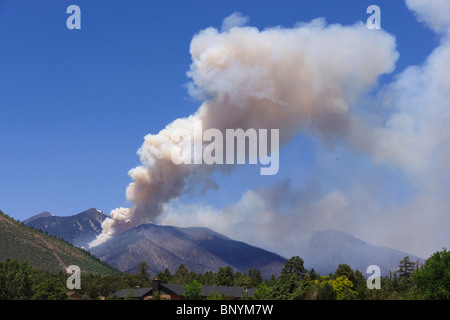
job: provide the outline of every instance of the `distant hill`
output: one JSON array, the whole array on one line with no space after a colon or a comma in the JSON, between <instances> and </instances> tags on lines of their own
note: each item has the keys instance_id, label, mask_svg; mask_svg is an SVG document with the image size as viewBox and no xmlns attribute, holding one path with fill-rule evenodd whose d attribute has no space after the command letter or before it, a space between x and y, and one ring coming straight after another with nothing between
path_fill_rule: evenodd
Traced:
<instances>
[{"instance_id":1,"label":"distant hill","mask_svg":"<svg viewBox=\"0 0 450 320\"><path fill-rule=\"evenodd\" d=\"M79 266L82 272L104 274L111 274L119 272L116 269L94 257L87 252L68 243L59 240L54 237L35 230L11 218L0 211L0 262L9 258L21 260L28 260L33 267L41 270L66 272L66 268L70 265L75 265Z\"/></svg>"},{"instance_id":2,"label":"distant hill","mask_svg":"<svg viewBox=\"0 0 450 320\"><path fill-rule=\"evenodd\" d=\"M233 240L225 236L206 228L181 228L170 226L163 226L151 224L145 224L129 230L119 235L105 243L90 249L91 253L122 271L127 272L134 272L140 262L145 261L149 264L152 275L168 269L173 273L178 269L179 265L183 264L196 273L203 273L211 270L215 272L221 267L230 265L235 271L246 272L252 268L259 269L263 277L268 278L273 274L278 275L287 260L278 255L242 242Z\"/></svg>"},{"instance_id":3,"label":"distant hill","mask_svg":"<svg viewBox=\"0 0 450 320\"><path fill-rule=\"evenodd\" d=\"M49 213L42 213L32 217L24 221L25 224L39 230L45 231L52 235L62 238L79 247L88 248L88 244L102 231L101 223L106 219L107 215L98 209L92 208L75 215L62 217L53 215Z\"/></svg>"},{"instance_id":4,"label":"distant hill","mask_svg":"<svg viewBox=\"0 0 450 320\"><path fill-rule=\"evenodd\" d=\"M307 251L303 256L307 269L313 267L318 274L326 275L334 272L339 264L347 264L354 270L360 270L365 276L368 265L378 265L383 275L387 275L390 270L397 270L399 263L404 257L409 256L411 261L415 262L416 260L425 261L422 258L403 252L389 248L370 244L359 239L347 233L334 230L327 230L314 233L310 238Z\"/></svg>"}]
</instances>

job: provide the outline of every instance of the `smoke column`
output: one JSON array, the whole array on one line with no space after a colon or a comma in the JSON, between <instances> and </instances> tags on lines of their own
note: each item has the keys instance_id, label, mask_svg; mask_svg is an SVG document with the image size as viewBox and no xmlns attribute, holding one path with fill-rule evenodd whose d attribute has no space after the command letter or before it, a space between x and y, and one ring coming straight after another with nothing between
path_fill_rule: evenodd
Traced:
<instances>
[{"instance_id":1,"label":"smoke column","mask_svg":"<svg viewBox=\"0 0 450 320\"><path fill-rule=\"evenodd\" d=\"M314 130L319 134L334 132L364 153L357 154L350 150L342 150L347 155L346 165L338 166L339 177L346 180L345 184L332 187L333 179L325 180L324 176L330 171L320 163L315 165L312 179L295 183L303 186L297 189L288 182L277 183L269 188L246 190L239 201L221 208L202 204L179 204L176 200L167 205L158 223L181 226L202 226L209 227L234 239L239 240L283 254L287 257L301 254L308 232L330 229L344 231L370 242L426 257L450 243L450 216L448 210L450 203L448 195L450 188L450 107L450 76L450 0L407 0L406 5L418 20L435 33L440 41L421 65L412 65L396 75L392 82L379 87L375 96L362 96L353 107L364 108L348 127L343 126L331 127L330 131ZM322 151L318 157L329 158L335 153L319 146ZM350 82L337 81L336 86L354 88ZM350 113L357 114L351 107L349 113L343 113L343 119L352 119ZM376 119L369 125L360 120L365 112L365 119ZM331 60L323 59L329 69L334 65ZM331 54L335 49L332 45L328 53L330 58L334 58ZM314 118L314 126L321 120ZM387 193L393 193L390 201ZM401 184L395 182L400 176ZM370 161L366 161L366 155L370 156Z\"/></svg>"},{"instance_id":2,"label":"smoke column","mask_svg":"<svg viewBox=\"0 0 450 320\"><path fill-rule=\"evenodd\" d=\"M365 132L367 125L351 113L351 106L363 94L376 84L378 78L381 74L393 72L397 56L394 37L383 31L372 32L362 22L351 26L328 25L321 18L292 28L269 28L261 31L252 27L230 27L230 20L247 21L235 17L227 21L221 32L214 28L208 28L198 33L192 40L190 50L192 63L187 74L190 79L189 93L203 101L197 111L189 117L174 120L158 133L147 135L143 144L138 151L142 165L130 170L129 175L133 179L126 191L126 197L133 204L132 208L119 208L112 211L110 217L102 223L103 232L91 243L91 247L106 241L112 237L140 224L151 222L162 214L163 205L182 194L190 180L202 183L206 186L210 184L209 176L215 170L223 170L224 166L192 165L174 165L171 160L171 151L174 144L171 140L172 133L178 129L191 130L196 120L202 121L203 129L216 128L223 132L227 129L280 129L280 146L286 143L298 132L314 135L331 144L337 139L342 139L355 148L365 148L371 138Z\"/></svg>"}]
</instances>

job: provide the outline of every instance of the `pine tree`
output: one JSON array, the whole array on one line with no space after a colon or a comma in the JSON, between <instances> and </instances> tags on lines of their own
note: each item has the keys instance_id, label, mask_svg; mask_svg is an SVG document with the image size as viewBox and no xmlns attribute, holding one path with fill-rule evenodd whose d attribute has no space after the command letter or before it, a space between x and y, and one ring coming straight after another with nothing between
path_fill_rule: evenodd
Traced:
<instances>
[{"instance_id":1,"label":"pine tree","mask_svg":"<svg viewBox=\"0 0 450 320\"><path fill-rule=\"evenodd\" d=\"M248 271L248 276L250 277L251 281L251 286L253 287L257 287L262 281L262 276L260 270L253 268Z\"/></svg>"},{"instance_id":2,"label":"pine tree","mask_svg":"<svg viewBox=\"0 0 450 320\"><path fill-rule=\"evenodd\" d=\"M398 267L399 267L398 273L401 281L408 280L409 280L411 275L415 268L415 263L410 260L409 256L407 256L401 260Z\"/></svg>"},{"instance_id":3,"label":"pine tree","mask_svg":"<svg viewBox=\"0 0 450 320\"><path fill-rule=\"evenodd\" d=\"M215 276L216 284L220 286L233 286L234 280L234 274L233 270L231 266L227 266L225 267L220 267L218 271Z\"/></svg>"},{"instance_id":4,"label":"pine tree","mask_svg":"<svg viewBox=\"0 0 450 320\"><path fill-rule=\"evenodd\" d=\"M186 281L190 271L189 270L184 264L180 264L179 268L176 270L173 278L173 282L175 283L182 284L186 283Z\"/></svg>"},{"instance_id":5,"label":"pine tree","mask_svg":"<svg viewBox=\"0 0 450 320\"><path fill-rule=\"evenodd\" d=\"M149 269L150 271L150 266L145 261L141 261L143 262L139 263L138 267L136 270L137 275L142 282L149 280L151 275L150 274Z\"/></svg>"},{"instance_id":6,"label":"pine tree","mask_svg":"<svg viewBox=\"0 0 450 320\"><path fill-rule=\"evenodd\" d=\"M298 256L292 256L285 264L281 272L281 277L289 277L293 275L297 276L301 279L303 279L306 273L306 269L304 267L304 261Z\"/></svg>"}]
</instances>

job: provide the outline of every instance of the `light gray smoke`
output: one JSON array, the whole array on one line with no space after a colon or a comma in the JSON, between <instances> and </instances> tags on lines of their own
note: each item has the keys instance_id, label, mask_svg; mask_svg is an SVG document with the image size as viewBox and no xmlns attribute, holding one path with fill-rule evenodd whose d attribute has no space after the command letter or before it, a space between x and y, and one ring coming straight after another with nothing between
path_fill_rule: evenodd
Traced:
<instances>
[{"instance_id":1,"label":"light gray smoke","mask_svg":"<svg viewBox=\"0 0 450 320\"><path fill-rule=\"evenodd\" d=\"M152 221L162 214L163 205L181 195L190 179L208 184L210 174L221 166L189 165L175 165L171 159L171 149L178 143L171 140L172 133L178 129L191 129L195 121L201 121L204 129L216 128L222 131L229 129L280 129L280 145L291 140L296 133L301 132L319 137L326 143L332 143L336 139L344 139L353 147L365 149L373 137L365 132L367 125L351 113L351 107L354 102L376 84L379 76L393 71L398 56L394 37L383 31L371 32L362 22L351 26L327 25L322 18L300 25L293 28L270 28L262 31L252 27L234 27L227 23L222 33L212 27L201 31L192 39L190 51L193 60L188 75L191 79L189 88L190 94L203 100L198 110L189 117L175 120L158 133L147 135L139 153L142 165L133 169L129 173L133 181L128 187L126 193L127 199L133 203L132 208L119 208L111 212L111 217L102 224L103 232L90 246L95 246L132 227ZM238 24L247 21L241 19Z\"/></svg>"},{"instance_id":2,"label":"light gray smoke","mask_svg":"<svg viewBox=\"0 0 450 320\"><path fill-rule=\"evenodd\" d=\"M372 167L360 164L344 171L348 176L350 187L345 192L337 189L322 193L305 189L295 191L287 184L275 185L272 189L248 190L237 203L219 209L199 204L179 206L174 202L166 207L160 223L187 226L201 225L210 227L231 237L282 253L288 256L298 254L301 248L298 236L309 231L331 228L349 232L374 243L397 248L424 257L450 243L450 216L448 212L450 183L450 79L450 0L407 0L406 4L419 20L440 36L440 43L430 54L422 65L409 67L383 88L365 111L371 118L377 105L382 105L387 115L379 121L368 124L351 109L352 101L372 84L379 73L390 71L396 56L392 39L383 32L377 32L378 42L357 26L348 27L328 26L313 23L291 30L271 30L270 33L304 33L316 36L309 41L292 41L288 46L301 48L301 59L289 58L289 50L278 44L272 51L260 48L272 61L278 46L286 64L276 64L280 76L275 84L268 86L257 86L251 81L253 92L260 92L260 96L272 96L288 102L287 107L281 103L274 110L281 110L282 115L276 118L282 121L284 112L292 105L296 112L286 112L286 123L292 120L293 126L287 126L287 132L294 132L300 128L304 132L322 137L325 144L336 136L369 155L373 163ZM400 204L387 201L376 174L369 171L378 165L387 166L406 176L406 180L414 190L411 198ZM211 83L212 78L203 77L202 88L220 87L221 77ZM249 78L265 79L267 67L257 75L256 70ZM297 74L296 64L288 61L303 61L301 73ZM252 46L260 41L253 37L244 46ZM285 201L284 213L277 205L276 201ZM230 86L230 90L245 90L246 84L242 81L243 89ZM365 52L365 47L376 50L372 54ZM357 36L367 35L367 42ZM300 101L298 110L295 101ZM270 196L276 190L276 197Z\"/></svg>"}]
</instances>

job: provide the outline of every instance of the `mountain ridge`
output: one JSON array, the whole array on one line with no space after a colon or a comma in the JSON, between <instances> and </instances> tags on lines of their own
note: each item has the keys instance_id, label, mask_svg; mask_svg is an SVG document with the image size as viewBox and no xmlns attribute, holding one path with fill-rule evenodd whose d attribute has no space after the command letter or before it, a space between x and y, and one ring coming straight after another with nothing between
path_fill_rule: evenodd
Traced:
<instances>
[{"instance_id":1,"label":"mountain ridge","mask_svg":"<svg viewBox=\"0 0 450 320\"><path fill-rule=\"evenodd\" d=\"M316 272L323 274L327 274L331 272L340 264L346 264L355 270L360 270L364 275L369 265L376 265L380 267L382 275L386 275L392 270L396 270L401 259L407 256L413 261L424 261L423 258L394 249L369 243L345 232L331 229L314 232L309 241L307 250L304 255L305 259L305 264L314 268ZM321 252L320 256L316 252Z\"/></svg>"},{"instance_id":2,"label":"mountain ridge","mask_svg":"<svg viewBox=\"0 0 450 320\"><path fill-rule=\"evenodd\" d=\"M34 228L39 229L52 235L62 238L79 247L88 248L89 243L102 231L101 224L108 216L100 210L93 208L92 208L71 216L58 216L52 215L40 216L41 214L31 217L24 221L25 224Z\"/></svg>"},{"instance_id":3,"label":"mountain ridge","mask_svg":"<svg viewBox=\"0 0 450 320\"><path fill-rule=\"evenodd\" d=\"M129 230L98 246L90 249L93 254L124 272L133 272L141 261L145 261L149 264L151 272L156 273L162 272L166 268L174 273L181 263L185 265L194 272L216 271L221 267L229 265L236 271L246 272L252 268L260 269L262 275L269 277L273 274L277 274L281 271L286 259L276 254L260 248L252 246L240 241L233 240L208 228L197 227L191 228L183 228L171 226L163 226L152 224L144 224Z\"/></svg>"},{"instance_id":4,"label":"mountain ridge","mask_svg":"<svg viewBox=\"0 0 450 320\"><path fill-rule=\"evenodd\" d=\"M54 272L66 272L66 268L71 265L76 265L80 267L82 273L117 274L119 271L106 263L93 256L88 252L71 244L59 240L55 237L44 233L29 227L23 223L17 221L0 211L0 262L9 258L21 261L27 260L36 269Z\"/></svg>"},{"instance_id":5,"label":"mountain ridge","mask_svg":"<svg viewBox=\"0 0 450 320\"><path fill-rule=\"evenodd\" d=\"M90 252L122 271L127 272L134 272L138 264L143 261L148 261L152 272L157 273L162 271L166 268L173 272L182 264L188 265L192 271L201 272L216 270L222 266L231 265L237 270L247 272L249 268L262 268L262 273L269 277L280 272L282 262L287 259L278 254L242 241L237 241L206 227L191 227L187 228L165 225L145 224L133 228L97 247L89 248ZM355 270L360 270L364 275L369 265L379 265L383 275L387 275L390 270L396 270L401 259L408 255L413 261L424 260L419 257L397 250L368 243L346 232L330 229L304 234L300 239L306 245L306 249L301 249L293 254L302 258L307 269L313 269L320 274L326 275L335 271L339 264L346 264ZM52 216L35 218L29 224L69 241L76 245L88 248L88 244L101 232L101 222L108 216L98 209L92 208L73 216L63 217ZM96 221L95 229L89 222L82 231L78 225L98 215L102 218ZM251 255L247 252L259 249L260 255ZM190 258L186 252L192 253Z\"/></svg>"},{"instance_id":6,"label":"mountain ridge","mask_svg":"<svg viewBox=\"0 0 450 320\"><path fill-rule=\"evenodd\" d=\"M53 214L47 211L44 211L27 219L22 222L25 224L30 223L30 222L38 219L41 218L54 216Z\"/></svg>"}]
</instances>

